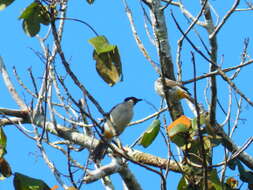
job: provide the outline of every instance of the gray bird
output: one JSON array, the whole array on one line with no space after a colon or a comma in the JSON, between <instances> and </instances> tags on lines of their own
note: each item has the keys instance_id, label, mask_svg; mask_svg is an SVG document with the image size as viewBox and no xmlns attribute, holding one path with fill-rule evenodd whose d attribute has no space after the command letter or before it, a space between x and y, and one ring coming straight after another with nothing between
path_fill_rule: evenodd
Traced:
<instances>
[{"instance_id":1,"label":"gray bird","mask_svg":"<svg viewBox=\"0 0 253 190\"><path fill-rule=\"evenodd\" d=\"M140 101L143 100L133 97L127 97L122 103L118 104L112 108L108 115L108 117L103 127L102 138L99 142L97 146L95 148L92 154L92 158L95 162L102 159L113 137L119 136L124 130L128 125L132 119L134 114L133 109L134 105Z\"/></svg>"}]
</instances>

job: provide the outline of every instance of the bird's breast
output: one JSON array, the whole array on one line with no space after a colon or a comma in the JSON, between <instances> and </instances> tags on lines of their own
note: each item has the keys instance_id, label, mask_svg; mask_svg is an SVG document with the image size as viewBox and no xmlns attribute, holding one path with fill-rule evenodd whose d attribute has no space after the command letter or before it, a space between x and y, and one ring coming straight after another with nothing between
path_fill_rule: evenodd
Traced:
<instances>
[{"instance_id":1,"label":"bird's breast","mask_svg":"<svg viewBox=\"0 0 253 190\"><path fill-rule=\"evenodd\" d=\"M110 115L110 119L113 127L115 129L116 135L120 135L130 122L132 120L133 114L132 106L119 105L115 110L114 109Z\"/></svg>"}]
</instances>

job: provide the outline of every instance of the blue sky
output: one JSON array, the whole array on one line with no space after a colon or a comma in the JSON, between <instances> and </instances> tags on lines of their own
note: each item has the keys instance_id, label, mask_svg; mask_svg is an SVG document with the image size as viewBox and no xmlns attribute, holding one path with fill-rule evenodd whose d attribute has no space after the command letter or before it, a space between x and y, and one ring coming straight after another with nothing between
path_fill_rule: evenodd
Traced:
<instances>
[{"instance_id":1,"label":"blue sky","mask_svg":"<svg viewBox=\"0 0 253 190\"><path fill-rule=\"evenodd\" d=\"M105 111L109 111L112 106L129 96L135 96L149 101L158 108L160 104L160 99L153 90L153 81L157 78L157 74L138 49L130 29L128 20L121 1L97 1L91 6L84 1L70 1L69 6L69 11L66 17L77 18L89 23L101 35L105 35L111 43L117 45L119 49L123 66L124 81L111 87L104 83L96 72L95 63L92 57L92 47L87 41L95 35L84 25L71 21L66 22L63 41L63 48L72 68L83 83L99 102ZM16 86L19 90L20 94L29 104L30 98L16 82L12 73L12 67L15 66L23 81L31 88L31 82L27 70L31 66L39 82L42 75L42 64L31 48L37 51L41 51L38 41L25 35L22 29L22 24L18 17L23 9L31 2L17 1L5 10L0 12L0 21L2 25L0 33L0 54L4 60ZM13 172L20 172L26 175L44 180L51 187L57 183L42 159L34 142L28 139L17 130L15 126L8 126L4 128L8 138L8 144L6 157L12 168ZM252 12L236 12L217 36L219 49L218 60L220 64L224 55L223 68L238 65L243 47L243 40L248 37L252 40L253 33L251 25L252 19ZM252 124L252 108L244 102L243 107L242 120L234 136L236 142L241 145L251 136L250 132ZM150 43L145 34L141 8L139 2L129 2L139 33L153 60L158 61L155 48ZM138 166L130 165L144 189L159 188L160 180L158 176ZM252 66L243 69L235 82L248 97L253 98L253 91L249 87L251 79ZM131 144L147 127L152 121L148 121L142 124L130 127L126 131L121 137L124 145ZM190 59L190 46L185 42L183 53L183 80L193 78L192 65ZM180 36L171 18L168 18L169 37L173 58L175 60L177 41ZM167 150L160 135L157 140L148 149L136 148L165 158ZM136 106L134 120L140 119L154 112L153 108L143 101ZM8 94L2 80L0 80L0 87L3 97L0 106L15 109L17 107ZM222 18L234 1L229 0L225 2L215 1L210 1ZM219 79L218 97L226 109L227 106L227 84ZM196 54L197 70L199 75L207 72L208 64ZM175 189L179 178L178 174L170 173L167 179L169 189ZM66 160L59 153L49 154L56 164L61 165L66 164ZM0 189L13 189L12 176L10 178L0 182ZM200 101L204 101L202 91L207 80L203 80L197 84L199 92L198 97ZM173 8L173 12L182 24L183 29L187 29L187 24L177 9ZM70 82L69 87L78 99L83 95ZM117 189L121 189L120 179L118 175L112 175ZM196 15L200 6L189 4L189 9ZM102 187L100 182L86 186L86 190ZM218 107L218 120L223 121L224 116ZM198 29L204 39L207 35L203 29ZM217 152L217 160L221 161L222 152ZM40 35L44 35L47 28L43 26ZM55 66L62 69L58 58ZM79 158L85 158L85 153L81 152ZM234 105L232 118L235 116L236 107ZM247 153L253 153L252 147L248 148ZM166 12L166 16L169 17L170 11L169 7ZM253 53L251 43L249 49L249 54ZM192 85L186 85L192 93ZM66 167L62 166L62 171L66 173ZM196 39L195 34L191 33L192 39ZM196 45L202 47L198 40ZM185 112L191 117L191 113ZM167 123L171 119L167 117ZM48 149L49 153L53 151Z\"/></svg>"}]
</instances>

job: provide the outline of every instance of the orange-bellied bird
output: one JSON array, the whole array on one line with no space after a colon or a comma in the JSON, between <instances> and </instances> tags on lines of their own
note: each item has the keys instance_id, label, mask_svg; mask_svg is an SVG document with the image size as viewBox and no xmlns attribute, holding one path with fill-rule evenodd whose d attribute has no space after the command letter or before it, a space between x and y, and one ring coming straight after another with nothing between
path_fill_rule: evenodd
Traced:
<instances>
[{"instance_id":1,"label":"orange-bellied bird","mask_svg":"<svg viewBox=\"0 0 253 190\"><path fill-rule=\"evenodd\" d=\"M165 95L167 92L171 101L178 101L184 98L185 98L192 102L192 104L194 100L193 99L187 88L184 87L180 82L168 79L169 78L164 78L164 87L163 85L162 78L160 77L155 81L154 86L155 90L159 96L160 95L161 97L165 97Z\"/></svg>"},{"instance_id":2,"label":"orange-bellied bird","mask_svg":"<svg viewBox=\"0 0 253 190\"><path fill-rule=\"evenodd\" d=\"M107 117L103 127L102 138L99 142L97 146L95 148L92 154L92 159L96 162L102 159L109 145L113 138L120 135L128 125L132 119L134 114L133 109L134 105L140 101L143 100L133 97L127 97L123 102L118 104L112 108L110 112L108 114L108 119Z\"/></svg>"}]
</instances>

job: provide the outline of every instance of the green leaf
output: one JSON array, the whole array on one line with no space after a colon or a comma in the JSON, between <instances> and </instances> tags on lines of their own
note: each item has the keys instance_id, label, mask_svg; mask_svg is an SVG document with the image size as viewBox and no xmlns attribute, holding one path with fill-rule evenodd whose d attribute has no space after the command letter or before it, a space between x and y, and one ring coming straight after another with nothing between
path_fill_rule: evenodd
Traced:
<instances>
[{"instance_id":1,"label":"green leaf","mask_svg":"<svg viewBox=\"0 0 253 190\"><path fill-rule=\"evenodd\" d=\"M0 10L3 10L4 9L12 3L13 3L14 0L0 0Z\"/></svg>"},{"instance_id":2,"label":"green leaf","mask_svg":"<svg viewBox=\"0 0 253 190\"><path fill-rule=\"evenodd\" d=\"M23 21L23 29L28 36L33 37L40 31L40 25L39 21L34 19L35 20L31 19L27 19Z\"/></svg>"},{"instance_id":3,"label":"green leaf","mask_svg":"<svg viewBox=\"0 0 253 190\"><path fill-rule=\"evenodd\" d=\"M27 19L32 18L36 16L38 16L40 9L40 4L36 2L31 3L27 8L26 6L26 8L22 13L19 18L20 19Z\"/></svg>"},{"instance_id":4,"label":"green leaf","mask_svg":"<svg viewBox=\"0 0 253 190\"><path fill-rule=\"evenodd\" d=\"M19 173L15 173L14 175L14 179L13 183L14 183L15 190L50 190L49 186L44 182L41 180L29 177L25 175Z\"/></svg>"},{"instance_id":5,"label":"green leaf","mask_svg":"<svg viewBox=\"0 0 253 190\"><path fill-rule=\"evenodd\" d=\"M179 182L177 188L177 190L194 190L194 189L192 186L191 188L188 182L187 182L185 177L183 175Z\"/></svg>"},{"instance_id":6,"label":"green leaf","mask_svg":"<svg viewBox=\"0 0 253 190\"><path fill-rule=\"evenodd\" d=\"M40 6L40 11L38 15L38 19L41 24L45 25L49 25L51 20L50 17L50 16L47 10L44 6Z\"/></svg>"},{"instance_id":7,"label":"green leaf","mask_svg":"<svg viewBox=\"0 0 253 190\"><path fill-rule=\"evenodd\" d=\"M171 138L180 133L182 133L189 132L191 128L192 123L191 119L190 119L187 117L183 115L181 116L171 123L167 128L168 133L170 138Z\"/></svg>"},{"instance_id":8,"label":"green leaf","mask_svg":"<svg viewBox=\"0 0 253 190\"><path fill-rule=\"evenodd\" d=\"M220 181L219 178L218 174L216 169L213 169L209 174L208 185L208 189L221 190L222 190L222 186Z\"/></svg>"},{"instance_id":9,"label":"green leaf","mask_svg":"<svg viewBox=\"0 0 253 190\"><path fill-rule=\"evenodd\" d=\"M160 120L157 119L153 121L146 131L142 134L140 139L138 143L144 147L147 148L154 140L158 134L160 129Z\"/></svg>"},{"instance_id":10,"label":"green leaf","mask_svg":"<svg viewBox=\"0 0 253 190\"><path fill-rule=\"evenodd\" d=\"M7 153L6 148L7 142L7 138L4 132L2 127L0 127L0 157L1 159L4 155L5 154Z\"/></svg>"},{"instance_id":11,"label":"green leaf","mask_svg":"<svg viewBox=\"0 0 253 190\"><path fill-rule=\"evenodd\" d=\"M114 45L109 44L109 43L106 37L104 36L97 36L99 37L92 38L89 40L88 41L94 48L97 54L108 53L109 53L115 50L116 46Z\"/></svg>"},{"instance_id":12,"label":"green leaf","mask_svg":"<svg viewBox=\"0 0 253 190\"><path fill-rule=\"evenodd\" d=\"M212 144L209 136L203 136L204 147L206 152L210 152L212 148Z\"/></svg>"},{"instance_id":13,"label":"green leaf","mask_svg":"<svg viewBox=\"0 0 253 190\"><path fill-rule=\"evenodd\" d=\"M109 44L109 43L105 36L97 36L99 37L92 38L88 40L90 44L94 47L93 57L96 61L96 69L98 73L105 82L111 86L112 86L120 80L122 80L122 67L119 52L117 46Z\"/></svg>"},{"instance_id":14,"label":"green leaf","mask_svg":"<svg viewBox=\"0 0 253 190\"><path fill-rule=\"evenodd\" d=\"M169 136L172 138L177 135L181 133L184 133L189 131L189 129L186 125L182 124L177 124L175 127L171 128L168 132Z\"/></svg>"},{"instance_id":15,"label":"green leaf","mask_svg":"<svg viewBox=\"0 0 253 190\"><path fill-rule=\"evenodd\" d=\"M28 36L32 37L36 35L40 30L40 24L48 25L50 22L50 17L47 11L46 7L45 7L39 3L35 2L34 2L28 6L22 13L19 18L19 19L23 19L23 29Z\"/></svg>"},{"instance_id":16,"label":"green leaf","mask_svg":"<svg viewBox=\"0 0 253 190\"><path fill-rule=\"evenodd\" d=\"M171 141L177 145L178 147L183 148L184 146L189 144L188 135L187 133L180 133L174 136L170 137Z\"/></svg>"},{"instance_id":17,"label":"green leaf","mask_svg":"<svg viewBox=\"0 0 253 190\"><path fill-rule=\"evenodd\" d=\"M101 78L108 84L111 86L112 86L118 82L120 80L122 80L122 71L120 58L117 46L113 51L105 53L101 53L99 54L95 51L94 50L93 57L96 61L96 69Z\"/></svg>"},{"instance_id":18,"label":"green leaf","mask_svg":"<svg viewBox=\"0 0 253 190\"><path fill-rule=\"evenodd\" d=\"M189 144L189 138L188 140L189 135L190 125L189 126L189 121L184 119L185 118L179 118L176 120L167 128L168 134L172 142L176 144L177 146L182 147Z\"/></svg>"}]
</instances>

